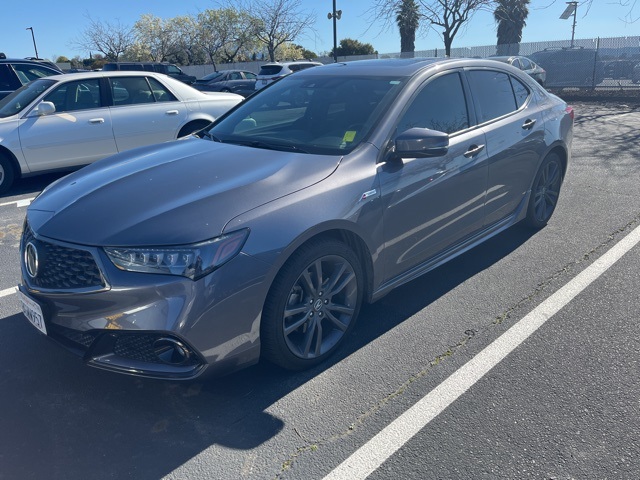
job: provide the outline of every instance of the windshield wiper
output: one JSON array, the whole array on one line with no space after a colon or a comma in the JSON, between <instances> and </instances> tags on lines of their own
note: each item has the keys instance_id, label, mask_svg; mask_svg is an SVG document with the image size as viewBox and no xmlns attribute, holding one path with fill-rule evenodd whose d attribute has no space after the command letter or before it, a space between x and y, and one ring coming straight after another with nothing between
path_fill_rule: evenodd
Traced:
<instances>
[{"instance_id":1,"label":"windshield wiper","mask_svg":"<svg viewBox=\"0 0 640 480\"><path fill-rule=\"evenodd\" d=\"M258 148L280 151L284 151L302 153L309 153L309 152L297 146L290 144L283 144L271 143L262 141L254 140L232 140L227 142L230 143Z\"/></svg>"}]
</instances>

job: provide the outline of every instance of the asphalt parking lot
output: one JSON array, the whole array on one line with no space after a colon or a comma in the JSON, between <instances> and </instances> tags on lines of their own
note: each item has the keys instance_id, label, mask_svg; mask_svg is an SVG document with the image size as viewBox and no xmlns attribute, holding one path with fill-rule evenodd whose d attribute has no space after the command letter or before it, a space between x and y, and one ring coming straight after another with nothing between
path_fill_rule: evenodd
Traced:
<instances>
[{"instance_id":1,"label":"asphalt parking lot","mask_svg":"<svg viewBox=\"0 0 640 480\"><path fill-rule=\"evenodd\" d=\"M557 211L547 227L535 233L516 227L365 308L346 347L331 362L302 373L290 373L262 364L222 379L188 383L163 382L123 376L92 369L38 333L23 316L13 287L19 282L18 243L26 206L55 176L28 178L0 199L0 410L0 479L171 478L261 479L362 478L382 479L467 478L640 479L640 385L640 338L638 334L638 292L640 288L640 247L629 240L628 251L621 250L621 241L638 235L640 223L640 108L629 104L577 103L572 160ZM480 355L512 327L527 324L534 309L551 303L559 309L544 313L541 325L517 343L465 389L453 394L446 381ZM436 388L438 400L451 397L429 420L411 416L414 434L400 424L391 440L384 438L384 430ZM604 271L598 262L618 253ZM569 295L563 287L579 283L581 288ZM581 281L583 272L590 273L589 282ZM381 444L370 443L380 433Z\"/></svg>"}]
</instances>

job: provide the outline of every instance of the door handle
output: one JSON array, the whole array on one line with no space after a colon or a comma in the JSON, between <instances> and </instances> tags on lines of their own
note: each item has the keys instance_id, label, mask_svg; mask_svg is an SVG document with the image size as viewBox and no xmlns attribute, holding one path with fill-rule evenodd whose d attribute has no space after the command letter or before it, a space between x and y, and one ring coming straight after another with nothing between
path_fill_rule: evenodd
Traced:
<instances>
[{"instance_id":1,"label":"door handle","mask_svg":"<svg viewBox=\"0 0 640 480\"><path fill-rule=\"evenodd\" d=\"M167 115L176 115L180 112L177 110L169 110L165 112Z\"/></svg>"},{"instance_id":2,"label":"door handle","mask_svg":"<svg viewBox=\"0 0 640 480\"><path fill-rule=\"evenodd\" d=\"M485 145L471 145L468 150L464 153L465 158L470 158L475 156L481 152L484 149Z\"/></svg>"},{"instance_id":3,"label":"door handle","mask_svg":"<svg viewBox=\"0 0 640 480\"><path fill-rule=\"evenodd\" d=\"M527 119L522 126L523 129L528 130L532 129L536 122L536 120L534 119Z\"/></svg>"},{"instance_id":4,"label":"door handle","mask_svg":"<svg viewBox=\"0 0 640 480\"><path fill-rule=\"evenodd\" d=\"M104 119L102 118L94 118L89 120L89 123L94 124L100 124L104 123Z\"/></svg>"}]
</instances>

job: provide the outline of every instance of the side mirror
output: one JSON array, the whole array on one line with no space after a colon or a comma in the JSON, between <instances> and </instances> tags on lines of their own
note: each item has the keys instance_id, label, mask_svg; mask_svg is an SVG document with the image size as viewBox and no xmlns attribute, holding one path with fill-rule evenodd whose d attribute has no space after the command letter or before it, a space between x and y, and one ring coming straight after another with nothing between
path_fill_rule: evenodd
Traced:
<instances>
[{"instance_id":1,"label":"side mirror","mask_svg":"<svg viewBox=\"0 0 640 480\"><path fill-rule=\"evenodd\" d=\"M394 141L394 149L393 153L396 157L403 158L422 158L443 156L448 152L449 138L448 134L439 131L416 127L405 131L398 135Z\"/></svg>"},{"instance_id":2,"label":"side mirror","mask_svg":"<svg viewBox=\"0 0 640 480\"><path fill-rule=\"evenodd\" d=\"M36 116L42 116L49 115L55 113L56 109L54 104L52 103L53 102L43 101L33 110L32 114Z\"/></svg>"}]
</instances>

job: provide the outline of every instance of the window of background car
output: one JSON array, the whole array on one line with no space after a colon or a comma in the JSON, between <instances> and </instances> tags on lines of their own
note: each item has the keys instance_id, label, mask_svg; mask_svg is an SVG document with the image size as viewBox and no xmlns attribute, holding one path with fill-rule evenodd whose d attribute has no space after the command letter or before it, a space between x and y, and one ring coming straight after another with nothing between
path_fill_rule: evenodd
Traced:
<instances>
[{"instance_id":1,"label":"window of background car","mask_svg":"<svg viewBox=\"0 0 640 480\"><path fill-rule=\"evenodd\" d=\"M408 108L402 116L397 128L397 134L415 127L432 129L450 134L465 129L469 127L468 111L464 92L459 73L449 73L438 77L428 82L418 93L411 102Z\"/></svg>"},{"instance_id":2,"label":"window of background car","mask_svg":"<svg viewBox=\"0 0 640 480\"><path fill-rule=\"evenodd\" d=\"M30 83L22 87L0 100L0 118L5 118L9 116L17 114L27 107L39 96L43 93L55 83L53 80L42 79Z\"/></svg>"},{"instance_id":3,"label":"window of background car","mask_svg":"<svg viewBox=\"0 0 640 480\"><path fill-rule=\"evenodd\" d=\"M404 84L404 79L384 77L345 77L322 76L310 78L287 77L287 81L279 82L260 94L248 99L229 115L224 117L211 128L210 133L223 142L250 144L275 142L295 146L309 153L344 154L350 152L363 140Z\"/></svg>"},{"instance_id":4,"label":"window of background car","mask_svg":"<svg viewBox=\"0 0 640 480\"><path fill-rule=\"evenodd\" d=\"M157 102L177 101L177 98L162 84L154 78L148 77L147 79L151 86L154 97Z\"/></svg>"},{"instance_id":5,"label":"window of background car","mask_svg":"<svg viewBox=\"0 0 640 480\"><path fill-rule=\"evenodd\" d=\"M522 65L522 69L525 70L530 70L534 68L530 60L524 57L523 56L520 60Z\"/></svg>"},{"instance_id":6,"label":"window of background car","mask_svg":"<svg viewBox=\"0 0 640 480\"><path fill-rule=\"evenodd\" d=\"M31 81L52 75L53 74L59 73L52 69L47 68L29 64L23 64L17 63L13 65L13 67L15 72L22 84L24 85Z\"/></svg>"},{"instance_id":7,"label":"window of background car","mask_svg":"<svg viewBox=\"0 0 640 480\"><path fill-rule=\"evenodd\" d=\"M0 64L0 91L5 90L13 90L19 88L20 84L16 84L15 78L13 74L10 70L9 64Z\"/></svg>"},{"instance_id":8,"label":"window of background car","mask_svg":"<svg viewBox=\"0 0 640 480\"><path fill-rule=\"evenodd\" d=\"M507 114L518 109L509 77L506 73L489 70L472 70L467 72L473 96L476 104L479 107L478 118L480 124Z\"/></svg>"},{"instance_id":9,"label":"window of background car","mask_svg":"<svg viewBox=\"0 0 640 480\"><path fill-rule=\"evenodd\" d=\"M100 107L100 86L99 79L90 79L64 83L46 96L44 97L44 101L52 102L56 108L56 112L65 112L95 108Z\"/></svg>"},{"instance_id":10,"label":"window of background car","mask_svg":"<svg viewBox=\"0 0 640 480\"><path fill-rule=\"evenodd\" d=\"M152 90L145 77L118 77L109 79L111 87L114 103L115 106L124 105L151 103L155 101Z\"/></svg>"}]
</instances>

